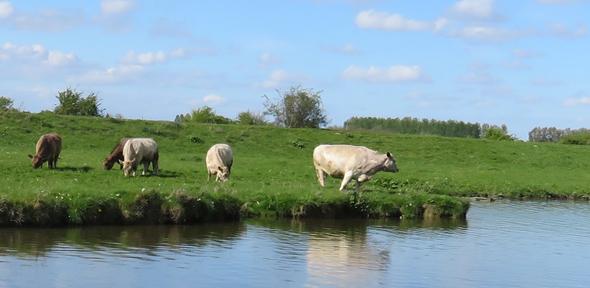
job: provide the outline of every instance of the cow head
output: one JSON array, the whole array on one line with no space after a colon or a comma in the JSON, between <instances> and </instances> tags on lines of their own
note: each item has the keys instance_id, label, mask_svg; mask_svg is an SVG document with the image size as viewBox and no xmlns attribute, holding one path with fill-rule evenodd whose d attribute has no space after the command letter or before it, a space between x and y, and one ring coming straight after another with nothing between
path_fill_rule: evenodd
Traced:
<instances>
[{"instance_id":1,"label":"cow head","mask_svg":"<svg viewBox=\"0 0 590 288\"><path fill-rule=\"evenodd\" d=\"M224 182L228 180L230 175L230 171L228 167L224 167L218 166L217 179L219 181Z\"/></svg>"},{"instance_id":2,"label":"cow head","mask_svg":"<svg viewBox=\"0 0 590 288\"><path fill-rule=\"evenodd\" d=\"M399 172L399 170L396 164L396 161L392 154L389 152L386 153L386 158L384 164L384 169L382 170L386 171L396 173L394 172Z\"/></svg>"},{"instance_id":3,"label":"cow head","mask_svg":"<svg viewBox=\"0 0 590 288\"><path fill-rule=\"evenodd\" d=\"M112 159L108 158L105 158L104 162L103 160L103 166L105 170L111 170L114 164L114 160L113 162Z\"/></svg>"},{"instance_id":4,"label":"cow head","mask_svg":"<svg viewBox=\"0 0 590 288\"><path fill-rule=\"evenodd\" d=\"M27 156L32 159L32 167L36 169L41 167L43 163L43 162L40 156L36 155L34 156L30 154Z\"/></svg>"},{"instance_id":5,"label":"cow head","mask_svg":"<svg viewBox=\"0 0 590 288\"><path fill-rule=\"evenodd\" d=\"M124 161L123 164L123 171L125 176L129 176L130 173L135 170L135 160L130 160L132 161Z\"/></svg>"}]
</instances>

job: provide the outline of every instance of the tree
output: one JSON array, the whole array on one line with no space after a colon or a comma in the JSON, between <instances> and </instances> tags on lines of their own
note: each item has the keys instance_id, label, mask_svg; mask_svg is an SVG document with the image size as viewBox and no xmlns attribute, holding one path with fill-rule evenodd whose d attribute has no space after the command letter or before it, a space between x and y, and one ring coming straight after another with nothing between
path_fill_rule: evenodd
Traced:
<instances>
[{"instance_id":1,"label":"tree","mask_svg":"<svg viewBox=\"0 0 590 288\"><path fill-rule=\"evenodd\" d=\"M248 111L244 112L242 112L238 114L238 123L244 125L266 125L267 123L264 118L264 115L260 113L255 113Z\"/></svg>"},{"instance_id":2,"label":"tree","mask_svg":"<svg viewBox=\"0 0 590 288\"><path fill-rule=\"evenodd\" d=\"M265 101L264 105L266 109L265 114L274 116L276 124L282 126L290 128L318 128L322 125L326 125L328 121L321 100L321 91L315 91L311 89L305 89L298 86L292 87L287 91L283 92L277 90L279 97L274 101L265 95Z\"/></svg>"},{"instance_id":3,"label":"tree","mask_svg":"<svg viewBox=\"0 0 590 288\"><path fill-rule=\"evenodd\" d=\"M95 93L90 93L87 97L83 97L83 93L69 88L65 90L58 92L57 98L60 103L55 107L54 112L58 114L72 115L87 116L103 116L104 109L100 108L100 102L98 98Z\"/></svg>"},{"instance_id":4,"label":"tree","mask_svg":"<svg viewBox=\"0 0 590 288\"><path fill-rule=\"evenodd\" d=\"M13 102L14 103L12 99L8 97L0 96L0 111L10 111L14 110L13 106Z\"/></svg>"},{"instance_id":5,"label":"tree","mask_svg":"<svg viewBox=\"0 0 590 288\"><path fill-rule=\"evenodd\" d=\"M180 114L175 117L175 122L194 122L201 123L222 124L228 124L232 123L232 120L223 116L216 114L212 107L204 106L193 110L191 112L184 115Z\"/></svg>"}]
</instances>

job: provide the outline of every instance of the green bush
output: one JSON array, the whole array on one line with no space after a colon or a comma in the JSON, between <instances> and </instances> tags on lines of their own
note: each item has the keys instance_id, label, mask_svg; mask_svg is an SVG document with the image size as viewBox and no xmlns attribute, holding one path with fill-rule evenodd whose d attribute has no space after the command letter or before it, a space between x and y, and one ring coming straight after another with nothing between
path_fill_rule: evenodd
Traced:
<instances>
[{"instance_id":1,"label":"green bush","mask_svg":"<svg viewBox=\"0 0 590 288\"><path fill-rule=\"evenodd\" d=\"M565 136L560 139L560 143L564 144L585 145L589 145L590 143L590 133L586 132L581 132L579 133L575 133Z\"/></svg>"},{"instance_id":2,"label":"green bush","mask_svg":"<svg viewBox=\"0 0 590 288\"><path fill-rule=\"evenodd\" d=\"M1 98L0 96L0 111L9 111L14 110L13 105L13 100L10 98L2 96Z\"/></svg>"},{"instance_id":3,"label":"green bush","mask_svg":"<svg viewBox=\"0 0 590 288\"><path fill-rule=\"evenodd\" d=\"M267 123L264 118L264 114L255 113L248 111L244 112L242 112L238 114L238 124L247 125L266 125Z\"/></svg>"},{"instance_id":4,"label":"green bush","mask_svg":"<svg viewBox=\"0 0 590 288\"><path fill-rule=\"evenodd\" d=\"M91 93L87 96L83 98L83 93L70 88L63 91L60 91L56 97L60 103L55 107L54 112L57 114L71 115L84 116L103 116L104 109L100 108L100 101L95 93Z\"/></svg>"},{"instance_id":5,"label":"green bush","mask_svg":"<svg viewBox=\"0 0 590 288\"><path fill-rule=\"evenodd\" d=\"M190 113L183 115L177 115L174 121L178 123L183 122L210 123L211 124L230 124L234 122L230 119L216 114L212 107L206 106L202 107L194 110Z\"/></svg>"},{"instance_id":6,"label":"green bush","mask_svg":"<svg viewBox=\"0 0 590 288\"><path fill-rule=\"evenodd\" d=\"M485 139L501 141L513 141L515 140L513 136L509 135L506 131L500 128L496 127L491 127L485 131L484 137Z\"/></svg>"}]
</instances>

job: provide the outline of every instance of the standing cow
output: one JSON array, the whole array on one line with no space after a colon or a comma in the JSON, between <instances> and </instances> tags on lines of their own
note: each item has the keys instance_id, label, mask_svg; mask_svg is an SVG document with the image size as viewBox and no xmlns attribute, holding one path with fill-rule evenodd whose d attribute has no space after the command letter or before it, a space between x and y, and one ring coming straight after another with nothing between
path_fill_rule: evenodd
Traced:
<instances>
[{"instance_id":1,"label":"standing cow","mask_svg":"<svg viewBox=\"0 0 590 288\"><path fill-rule=\"evenodd\" d=\"M115 163L119 163L121 170L123 167L123 159L124 161L123 153L123 149L125 144L129 138L121 138L121 139L117 145L113 148L109 156L107 156L103 162L103 166L105 170L111 170L114 164Z\"/></svg>"},{"instance_id":2,"label":"standing cow","mask_svg":"<svg viewBox=\"0 0 590 288\"><path fill-rule=\"evenodd\" d=\"M148 171L148 165L152 162L153 174L158 175L158 162L159 156L157 143L152 138L131 138L124 144L123 151L123 155L124 159L123 164L123 171L125 176L133 175L134 177L139 163L143 164L143 170L142 175L145 175Z\"/></svg>"},{"instance_id":3,"label":"standing cow","mask_svg":"<svg viewBox=\"0 0 590 288\"><path fill-rule=\"evenodd\" d=\"M324 187L326 174L336 178L343 178L341 185L339 189L341 192L352 179L356 180L356 191L358 191L361 183L367 181L376 173L380 171L392 172L394 173L399 171L394 158L389 152L382 154L362 146L344 145L319 145L314 149L313 158L315 168L320 185Z\"/></svg>"},{"instance_id":4,"label":"standing cow","mask_svg":"<svg viewBox=\"0 0 590 288\"><path fill-rule=\"evenodd\" d=\"M40 168L46 160L50 169L56 168L57 161L59 157L61 151L62 141L61 137L55 133L50 133L41 136L36 144L36 153L34 156L29 154L28 157L32 159L32 164L33 168Z\"/></svg>"},{"instance_id":5,"label":"standing cow","mask_svg":"<svg viewBox=\"0 0 590 288\"><path fill-rule=\"evenodd\" d=\"M224 182L228 180L230 176L231 172L231 168L233 164L233 155L232 150L230 146L226 144L214 144L208 151L206 155L206 165L208 173L208 182L213 174L216 176L216 181Z\"/></svg>"}]
</instances>

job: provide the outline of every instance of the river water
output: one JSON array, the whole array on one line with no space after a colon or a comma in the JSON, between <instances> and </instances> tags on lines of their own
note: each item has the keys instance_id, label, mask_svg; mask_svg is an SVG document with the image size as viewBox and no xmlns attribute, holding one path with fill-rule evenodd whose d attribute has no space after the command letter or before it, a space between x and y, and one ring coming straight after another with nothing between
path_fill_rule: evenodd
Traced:
<instances>
[{"instance_id":1,"label":"river water","mask_svg":"<svg viewBox=\"0 0 590 288\"><path fill-rule=\"evenodd\" d=\"M321 220L249 220L245 222L184 226L90 227L49 229L27 228L0 228L0 287L304 287L590 287L590 204L567 202L502 202L488 203L474 202L465 221Z\"/></svg>"}]
</instances>

